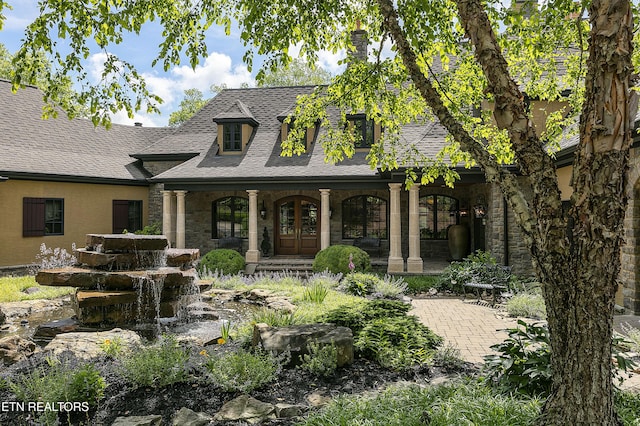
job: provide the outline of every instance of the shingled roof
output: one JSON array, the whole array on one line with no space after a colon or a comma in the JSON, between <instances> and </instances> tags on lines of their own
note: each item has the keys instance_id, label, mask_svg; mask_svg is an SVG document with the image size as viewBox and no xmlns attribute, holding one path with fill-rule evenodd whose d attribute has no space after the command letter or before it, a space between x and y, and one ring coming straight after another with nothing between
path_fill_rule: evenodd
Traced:
<instances>
[{"instance_id":1,"label":"shingled roof","mask_svg":"<svg viewBox=\"0 0 640 426\"><path fill-rule=\"evenodd\" d=\"M232 89L223 91L205 105L196 115L186 122L173 134L145 150L141 155L159 154L168 150L180 149L178 145L171 148L172 144L181 144L200 150L197 156L151 179L152 181L170 183L201 183L222 184L234 181L251 181L270 182L304 180L313 181L380 179L377 170L371 168L366 159L366 153L358 152L352 158L335 165L326 163L323 148L317 143L313 144L309 153L301 156L285 157L280 156L281 132L283 114L291 110L298 96L314 91L314 86L285 87ZM253 118L258 124L247 148L241 155L218 155L217 127L214 121L227 117L231 110ZM402 136L404 140L418 144L425 153L435 155L443 145L445 132L440 125L433 123L406 126ZM319 134L325 130L319 129Z\"/></svg>"},{"instance_id":2,"label":"shingled roof","mask_svg":"<svg viewBox=\"0 0 640 426\"><path fill-rule=\"evenodd\" d=\"M39 89L29 86L12 93L10 81L0 80L0 171L0 175L15 178L92 182L107 182L131 184L147 184L148 173L129 154L153 143L172 130L161 128L148 128L133 126L114 125L108 130L102 127L95 127L90 120L82 119L69 120L63 111L59 111L58 118L42 119L43 99Z\"/></svg>"}]
</instances>

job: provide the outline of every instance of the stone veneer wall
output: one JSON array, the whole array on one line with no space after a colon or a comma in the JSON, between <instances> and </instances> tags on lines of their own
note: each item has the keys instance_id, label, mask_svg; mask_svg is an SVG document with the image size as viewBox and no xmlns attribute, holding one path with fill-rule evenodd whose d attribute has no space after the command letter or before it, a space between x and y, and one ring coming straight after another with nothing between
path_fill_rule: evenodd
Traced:
<instances>
[{"instance_id":1,"label":"stone veneer wall","mask_svg":"<svg viewBox=\"0 0 640 426\"><path fill-rule=\"evenodd\" d=\"M494 184L488 185L489 191L487 221L487 250L496 258L499 263L507 265L511 267L513 272L519 275L529 275L533 273L531 258L520 229L517 225L512 211L507 206L507 228L505 233L504 209L505 205L503 195L498 186ZM506 234L509 246L508 247L508 259L505 260L505 252L504 247Z\"/></svg>"},{"instance_id":2,"label":"stone veneer wall","mask_svg":"<svg viewBox=\"0 0 640 426\"><path fill-rule=\"evenodd\" d=\"M149 188L148 211L148 224L158 223L162 224L163 204L163 199L162 192L164 189L164 184L151 184ZM143 165L146 170L154 176L164 172L184 162L185 161L146 161Z\"/></svg>"},{"instance_id":3,"label":"stone veneer wall","mask_svg":"<svg viewBox=\"0 0 640 426\"><path fill-rule=\"evenodd\" d=\"M640 150L636 148L631 150L630 157L630 167L627 194L629 200L624 223L624 235L625 241L621 251L621 270L619 276L619 281L622 291L616 299L616 303L632 313L640 314L640 285L637 283L640 278L640 165Z\"/></svg>"}]
</instances>

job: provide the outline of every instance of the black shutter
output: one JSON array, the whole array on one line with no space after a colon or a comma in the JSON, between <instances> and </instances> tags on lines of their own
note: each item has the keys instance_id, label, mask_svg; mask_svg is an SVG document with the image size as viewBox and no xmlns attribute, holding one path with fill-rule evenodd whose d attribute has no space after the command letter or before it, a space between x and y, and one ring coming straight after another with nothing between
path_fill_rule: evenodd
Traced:
<instances>
[{"instance_id":1,"label":"black shutter","mask_svg":"<svg viewBox=\"0 0 640 426\"><path fill-rule=\"evenodd\" d=\"M23 237L41 236L45 235L45 198L29 198L25 197L23 200Z\"/></svg>"},{"instance_id":2,"label":"black shutter","mask_svg":"<svg viewBox=\"0 0 640 426\"><path fill-rule=\"evenodd\" d=\"M129 225L129 200L113 200L113 233L118 234L122 233Z\"/></svg>"}]
</instances>

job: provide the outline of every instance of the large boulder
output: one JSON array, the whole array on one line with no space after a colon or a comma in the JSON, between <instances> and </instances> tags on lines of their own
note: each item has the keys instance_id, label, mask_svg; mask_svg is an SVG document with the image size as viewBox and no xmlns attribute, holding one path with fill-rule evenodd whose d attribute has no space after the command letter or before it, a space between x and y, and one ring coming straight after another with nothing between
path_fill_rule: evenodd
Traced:
<instances>
[{"instance_id":1,"label":"large boulder","mask_svg":"<svg viewBox=\"0 0 640 426\"><path fill-rule=\"evenodd\" d=\"M263 323L255 324L252 342L254 346L260 346L264 349L278 355L290 350L292 363L299 362L300 355L309 354L309 343L316 343L320 345L335 345L337 349L337 367L351 364L354 358L353 337L351 328L322 323L298 325L283 327L271 327Z\"/></svg>"},{"instance_id":2,"label":"large boulder","mask_svg":"<svg viewBox=\"0 0 640 426\"><path fill-rule=\"evenodd\" d=\"M274 405L260 401L247 395L242 395L224 404L214 418L216 421L245 421L253 424L261 422L265 420L276 418Z\"/></svg>"},{"instance_id":3,"label":"large boulder","mask_svg":"<svg viewBox=\"0 0 640 426\"><path fill-rule=\"evenodd\" d=\"M5 366L11 365L15 363L23 360L29 357L37 350L37 346L33 341L17 336L8 336L0 339L0 358Z\"/></svg>"},{"instance_id":4,"label":"large boulder","mask_svg":"<svg viewBox=\"0 0 640 426\"><path fill-rule=\"evenodd\" d=\"M172 420L172 426L200 426L209 425L213 419L213 417L203 412L196 412L190 409L183 407L175 414Z\"/></svg>"},{"instance_id":5,"label":"large boulder","mask_svg":"<svg viewBox=\"0 0 640 426\"><path fill-rule=\"evenodd\" d=\"M54 354L59 354L66 351L72 351L77 358L89 359L97 357L105 352L102 348L106 341L119 342L125 348L129 348L141 344L141 339L139 335L133 331L116 328L109 331L99 332L78 332L59 334L43 349L46 351L50 351Z\"/></svg>"},{"instance_id":6,"label":"large boulder","mask_svg":"<svg viewBox=\"0 0 640 426\"><path fill-rule=\"evenodd\" d=\"M162 421L162 415L150 415L148 416L135 416L117 417L111 426L160 426Z\"/></svg>"}]
</instances>

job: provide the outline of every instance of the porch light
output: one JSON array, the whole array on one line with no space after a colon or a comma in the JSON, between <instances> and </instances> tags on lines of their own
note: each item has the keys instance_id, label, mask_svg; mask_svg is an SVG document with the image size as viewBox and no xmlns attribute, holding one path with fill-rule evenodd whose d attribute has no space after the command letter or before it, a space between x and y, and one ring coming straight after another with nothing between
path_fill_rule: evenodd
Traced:
<instances>
[{"instance_id":1,"label":"porch light","mask_svg":"<svg viewBox=\"0 0 640 426\"><path fill-rule=\"evenodd\" d=\"M485 201L483 196L479 196L476 204L473 208L474 210L475 218L482 219L486 217L487 212L487 208L485 204Z\"/></svg>"},{"instance_id":2,"label":"porch light","mask_svg":"<svg viewBox=\"0 0 640 426\"><path fill-rule=\"evenodd\" d=\"M263 220L266 219L267 213L267 212L264 200L263 199L262 206L262 207L260 211L260 215Z\"/></svg>"}]
</instances>

